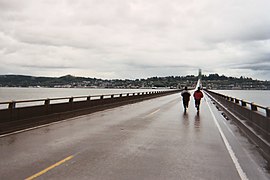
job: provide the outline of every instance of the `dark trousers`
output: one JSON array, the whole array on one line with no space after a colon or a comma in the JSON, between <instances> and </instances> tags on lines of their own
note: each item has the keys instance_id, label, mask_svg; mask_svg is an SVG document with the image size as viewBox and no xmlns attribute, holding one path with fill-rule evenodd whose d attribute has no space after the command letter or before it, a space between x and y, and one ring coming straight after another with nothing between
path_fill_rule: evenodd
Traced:
<instances>
[{"instance_id":1,"label":"dark trousers","mask_svg":"<svg viewBox=\"0 0 270 180\"><path fill-rule=\"evenodd\" d=\"M183 105L185 109L188 108L189 101L187 101L183 100Z\"/></svg>"},{"instance_id":2,"label":"dark trousers","mask_svg":"<svg viewBox=\"0 0 270 180\"><path fill-rule=\"evenodd\" d=\"M195 106L197 109L198 111L199 109L201 99L195 99Z\"/></svg>"}]
</instances>

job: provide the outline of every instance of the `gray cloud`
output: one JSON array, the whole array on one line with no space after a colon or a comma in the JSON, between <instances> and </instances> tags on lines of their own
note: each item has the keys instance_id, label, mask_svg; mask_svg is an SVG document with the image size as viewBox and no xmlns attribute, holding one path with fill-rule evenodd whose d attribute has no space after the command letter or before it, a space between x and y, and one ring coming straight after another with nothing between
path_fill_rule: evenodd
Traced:
<instances>
[{"instance_id":1,"label":"gray cloud","mask_svg":"<svg viewBox=\"0 0 270 180\"><path fill-rule=\"evenodd\" d=\"M139 78L149 76L184 75L189 73L196 74L199 67L208 72L217 72L237 76L244 74L265 79L269 79L268 75L263 76L262 71L269 71L270 37L270 2L266 0L253 1L249 0L229 1L205 0L199 2L176 0L167 1L163 0L136 0L132 1L118 0L101 1L91 0L81 0L77 1L69 0L60 1L46 0L0 0L0 73L27 74L57 76L68 74L106 78Z\"/></svg>"},{"instance_id":2,"label":"gray cloud","mask_svg":"<svg viewBox=\"0 0 270 180\"><path fill-rule=\"evenodd\" d=\"M240 64L236 64L232 67L235 69L247 69L257 71L266 71L270 72L270 56L267 56L269 57L264 59L264 58L256 60L252 62L247 62Z\"/></svg>"}]
</instances>

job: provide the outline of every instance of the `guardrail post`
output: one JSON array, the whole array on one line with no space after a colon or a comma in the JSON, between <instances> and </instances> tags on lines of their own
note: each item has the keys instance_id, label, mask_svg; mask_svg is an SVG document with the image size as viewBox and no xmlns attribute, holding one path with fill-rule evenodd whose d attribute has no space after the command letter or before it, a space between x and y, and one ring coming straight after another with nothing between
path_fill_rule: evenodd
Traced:
<instances>
[{"instance_id":1,"label":"guardrail post","mask_svg":"<svg viewBox=\"0 0 270 180\"><path fill-rule=\"evenodd\" d=\"M70 97L69 99L69 103L72 103L73 101L73 97Z\"/></svg>"},{"instance_id":2,"label":"guardrail post","mask_svg":"<svg viewBox=\"0 0 270 180\"><path fill-rule=\"evenodd\" d=\"M135 96L135 93L133 93L133 96Z\"/></svg>"},{"instance_id":3,"label":"guardrail post","mask_svg":"<svg viewBox=\"0 0 270 180\"><path fill-rule=\"evenodd\" d=\"M231 96L230 101L234 102L234 97L233 99Z\"/></svg>"},{"instance_id":4,"label":"guardrail post","mask_svg":"<svg viewBox=\"0 0 270 180\"><path fill-rule=\"evenodd\" d=\"M49 107L50 103L50 99L49 98L44 101L45 110L46 114L49 114L50 110Z\"/></svg>"},{"instance_id":5,"label":"guardrail post","mask_svg":"<svg viewBox=\"0 0 270 180\"><path fill-rule=\"evenodd\" d=\"M46 99L44 103L44 105L49 105L50 103L50 99Z\"/></svg>"},{"instance_id":6,"label":"guardrail post","mask_svg":"<svg viewBox=\"0 0 270 180\"><path fill-rule=\"evenodd\" d=\"M88 96L87 99L87 101L90 101L91 100L91 96Z\"/></svg>"},{"instance_id":7,"label":"guardrail post","mask_svg":"<svg viewBox=\"0 0 270 180\"><path fill-rule=\"evenodd\" d=\"M241 99L241 104L242 106L246 106L246 102L242 100Z\"/></svg>"},{"instance_id":8,"label":"guardrail post","mask_svg":"<svg viewBox=\"0 0 270 180\"><path fill-rule=\"evenodd\" d=\"M129 93L127 93L127 98L129 95Z\"/></svg>"},{"instance_id":9,"label":"guardrail post","mask_svg":"<svg viewBox=\"0 0 270 180\"><path fill-rule=\"evenodd\" d=\"M14 109L16 106L16 102L12 101L11 103L10 101L8 108L10 109Z\"/></svg>"},{"instance_id":10,"label":"guardrail post","mask_svg":"<svg viewBox=\"0 0 270 180\"><path fill-rule=\"evenodd\" d=\"M251 104L251 110L253 111L257 111L257 107L253 101Z\"/></svg>"},{"instance_id":11,"label":"guardrail post","mask_svg":"<svg viewBox=\"0 0 270 180\"><path fill-rule=\"evenodd\" d=\"M114 98L114 95L111 95L111 98Z\"/></svg>"},{"instance_id":12,"label":"guardrail post","mask_svg":"<svg viewBox=\"0 0 270 180\"><path fill-rule=\"evenodd\" d=\"M104 96L102 95L101 94L100 99L104 99Z\"/></svg>"},{"instance_id":13,"label":"guardrail post","mask_svg":"<svg viewBox=\"0 0 270 180\"><path fill-rule=\"evenodd\" d=\"M119 97L122 97L122 94L120 94Z\"/></svg>"},{"instance_id":14,"label":"guardrail post","mask_svg":"<svg viewBox=\"0 0 270 180\"><path fill-rule=\"evenodd\" d=\"M270 107L267 107L266 110L266 114L269 119L270 117Z\"/></svg>"},{"instance_id":15,"label":"guardrail post","mask_svg":"<svg viewBox=\"0 0 270 180\"><path fill-rule=\"evenodd\" d=\"M235 103L238 104L239 104L239 100L237 99L235 99Z\"/></svg>"}]
</instances>

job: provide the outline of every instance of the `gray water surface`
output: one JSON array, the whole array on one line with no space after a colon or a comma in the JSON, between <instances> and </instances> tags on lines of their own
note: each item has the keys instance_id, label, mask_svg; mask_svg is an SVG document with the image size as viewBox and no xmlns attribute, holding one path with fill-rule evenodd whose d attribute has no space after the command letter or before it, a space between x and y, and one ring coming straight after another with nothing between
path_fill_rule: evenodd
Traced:
<instances>
[{"instance_id":1,"label":"gray water surface","mask_svg":"<svg viewBox=\"0 0 270 180\"><path fill-rule=\"evenodd\" d=\"M259 105L266 107L270 107L270 91L268 90L214 90L214 92L215 92L229 96L233 97L250 102L253 102Z\"/></svg>"}]
</instances>

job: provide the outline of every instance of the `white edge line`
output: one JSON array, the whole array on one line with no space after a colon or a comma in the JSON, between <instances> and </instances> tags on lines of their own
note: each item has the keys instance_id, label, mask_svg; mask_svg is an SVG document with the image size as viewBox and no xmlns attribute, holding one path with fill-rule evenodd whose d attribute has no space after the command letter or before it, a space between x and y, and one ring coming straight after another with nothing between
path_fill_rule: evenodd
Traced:
<instances>
[{"instance_id":1,"label":"white edge line","mask_svg":"<svg viewBox=\"0 0 270 180\"><path fill-rule=\"evenodd\" d=\"M232 160L235 165L237 171L239 175L242 180L248 180L248 179L245 173L241 167L235 154L233 150L232 149L232 148L223 132L216 118L215 117L215 116L208 102L206 101L207 104L210 110L210 112L219 131L221 136L228 151Z\"/></svg>"}]
</instances>

